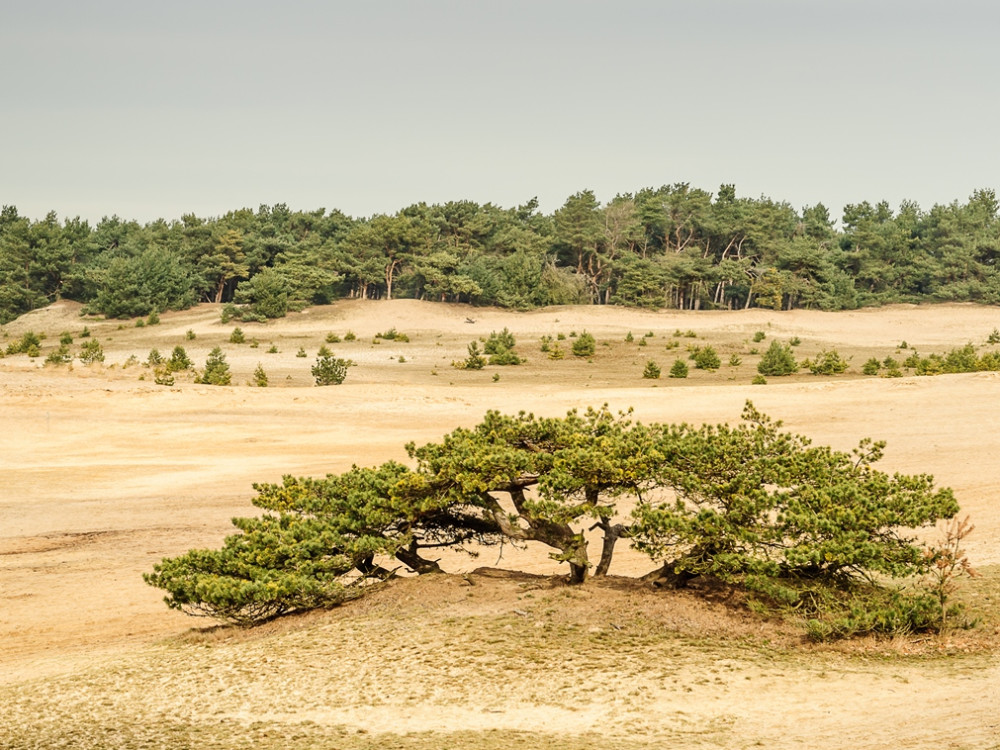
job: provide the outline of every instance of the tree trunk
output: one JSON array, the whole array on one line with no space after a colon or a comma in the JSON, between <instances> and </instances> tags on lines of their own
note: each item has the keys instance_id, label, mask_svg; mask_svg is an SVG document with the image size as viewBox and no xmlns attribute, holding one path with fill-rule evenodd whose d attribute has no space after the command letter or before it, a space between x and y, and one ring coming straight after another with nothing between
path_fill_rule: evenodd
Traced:
<instances>
[{"instance_id":1,"label":"tree trunk","mask_svg":"<svg viewBox=\"0 0 1000 750\"><path fill-rule=\"evenodd\" d=\"M601 577L606 576L610 567L615 546L618 540L626 529L620 524L610 524L607 520L603 520L595 524L593 528L601 528L604 532L601 556L598 564L595 569L594 574L595 577Z\"/></svg>"}]
</instances>

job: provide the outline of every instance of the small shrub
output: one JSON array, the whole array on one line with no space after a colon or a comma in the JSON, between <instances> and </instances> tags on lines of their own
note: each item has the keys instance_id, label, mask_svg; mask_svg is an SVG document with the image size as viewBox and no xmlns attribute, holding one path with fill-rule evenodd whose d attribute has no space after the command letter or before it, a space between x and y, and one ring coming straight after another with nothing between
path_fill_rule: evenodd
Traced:
<instances>
[{"instance_id":1,"label":"small shrub","mask_svg":"<svg viewBox=\"0 0 1000 750\"><path fill-rule=\"evenodd\" d=\"M766 333L761 330L757 330L753 335L753 340L755 343L759 343L763 341L766 337Z\"/></svg>"},{"instance_id":2,"label":"small shrub","mask_svg":"<svg viewBox=\"0 0 1000 750\"><path fill-rule=\"evenodd\" d=\"M170 358L166 364L166 368L170 373L190 369L193 363L182 346L176 346L173 350Z\"/></svg>"},{"instance_id":3,"label":"small shrub","mask_svg":"<svg viewBox=\"0 0 1000 750\"><path fill-rule=\"evenodd\" d=\"M516 353L509 349L505 349L489 356L488 363L492 365L509 366L521 364L523 361Z\"/></svg>"},{"instance_id":4,"label":"small shrub","mask_svg":"<svg viewBox=\"0 0 1000 750\"><path fill-rule=\"evenodd\" d=\"M684 337L689 338L697 338L697 335L695 331L689 329L684 333Z\"/></svg>"},{"instance_id":5,"label":"small shrub","mask_svg":"<svg viewBox=\"0 0 1000 750\"><path fill-rule=\"evenodd\" d=\"M298 358L306 358L308 355L304 348L305 347L300 347L295 356Z\"/></svg>"},{"instance_id":6,"label":"small shrub","mask_svg":"<svg viewBox=\"0 0 1000 750\"><path fill-rule=\"evenodd\" d=\"M548 355L550 360L562 360L565 355L561 347L557 342L552 348Z\"/></svg>"},{"instance_id":7,"label":"small shrub","mask_svg":"<svg viewBox=\"0 0 1000 750\"><path fill-rule=\"evenodd\" d=\"M250 343L249 344L249 348L255 349L259 348L259 343L256 339L252 339Z\"/></svg>"},{"instance_id":8,"label":"small shrub","mask_svg":"<svg viewBox=\"0 0 1000 750\"><path fill-rule=\"evenodd\" d=\"M81 331L80 336L82 338L86 338L91 336L91 333L88 327L85 326L83 330Z\"/></svg>"},{"instance_id":9,"label":"small shrub","mask_svg":"<svg viewBox=\"0 0 1000 750\"><path fill-rule=\"evenodd\" d=\"M754 376L751 382L752 385L767 385L767 380L763 375L759 374Z\"/></svg>"},{"instance_id":10,"label":"small shrub","mask_svg":"<svg viewBox=\"0 0 1000 750\"><path fill-rule=\"evenodd\" d=\"M697 369L702 369L708 371L716 371L721 365L721 361L713 347L709 346L705 346L698 349L694 354L692 358Z\"/></svg>"},{"instance_id":11,"label":"small shrub","mask_svg":"<svg viewBox=\"0 0 1000 750\"><path fill-rule=\"evenodd\" d=\"M407 361L405 357L406 356L400 355L398 359L399 364L400 363L404 363Z\"/></svg>"},{"instance_id":12,"label":"small shrub","mask_svg":"<svg viewBox=\"0 0 1000 750\"><path fill-rule=\"evenodd\" d=\"M783 345L774 340L758 364L758 374L765 376L786 376L798 371L799 367L788 345Z\"/></svg>"},{"instance_id":13,"label":"small shrub","mask_svg":"<svg viewBox=\"0 0 1000 750\"><path fill-rule=\"evenodd\" d=\"M467 348L468 355L466 359L453 365L457 368L467 370L481 370L487 363L487 361L480 351L478 341L471 341Z\"/></svg>"},{"instance_id":14,"label":"small shrub","mask_svg":"<svg viewBox=\"0 0 1000 750\"><path fill-rule=\"evenodd\" d=\"M275 354L279 352L277 346L272 344L267 351L267 353L270 353Z\"/></svg>"},{"instance_id":15,"label":"small shrub","mask_svg":"<svg viewBox=\"0 0 1000 750\"><path fill-rule=\"evenodd\" d=\"M9 355L24 353L35 357L39 356L38 350L41 344L41 337L32 331L27 331L16 341L9 344L6 350L6 354ZM31 351L37 352L32 355Z\"/></svg>"},{"instance_id":16,"label":"small shrub","mask_svg":"<svg viewBox=\"0 0 1000 750\"><path fill-rule=\"evenodd\" d=\"M147 354L146 364L150 366L157 366L163 364L164 360L158 349L154 348L150 350L148 356Z\"/></svg>"},{"instance_id":17,"label":"small shrub","mask_svg":"<svg viewBox=\"0 0 1000 750\"><path fill-rule=\"evenodd\" d=\"M891 356L887 356L882 362L882 366L887 369L898 369L900 366L898 361Z\"/></svg>"},{"instance_id":18,"label":"small shrub","mask_svg":"<svg viewBox=\"0 0 1000 750\"><path fill-rule=\"evenodd\" d=\"M104 362L105 356L101 344L96 340L87 341L82 347L78 357L81 363L88 364L96 362Z\"/></svg>"},{"instance_id":19,"label":"small shrub","mask_svg":"<svg viewBox=\"0 0 1000 750\"><path fill-rule=\"evenodd\" d=\"M669 351L670 350L679 348L680 344L677 340L671 340L666 342L665 349Z\"/></svg>"},{"instance_id":20,"label":"small shrub","mask_svg":"<svg viewBox=\"0 0 1000 750\"><path fill-rule=\"evenodd\" d=\"M171 370L166 366L159 366L154 369L154 381L157 385L168 386L173 386L175 383L175 379Z\"/></svg>"},{"instance_id":21,"label":"small shrub","mask_svg":"<svg viewBox=\"0 0 1000 750\"><path fill-rule=\"evenodd\" d=\"M795 347L799 346L802 343L800 338L797 336L795 336L791 338L789 342L790 346Z\"/></svg>"},{"instance_id":22,"label":"small shrub","mask_svg":"<svg viewBox=\"0 0 1000 750\"><path fill-rule=\"evenodd\" d=\"M635 340L631 331L629 331L624 339L626 343L631 343Z\"/></svg>"},{"instance_id":23,"label":"small shrub","mask_svg":"<svg viewBox=\"0 0 1000 750\"><path fill-rule=\"evenodd\" d=\"M154 325L158 325L160 322L160 317L157 311L153 310L149 315L147 319L147 325L153 326Z\"/></svg>"},{"instance_id":24,"label":"small shrub","mask_svg":"<svg viewBox=\"0 0 1000 750\"><path fill-rule=\"evenodd\" d=\"M73 344L73 339L72 335L68 332L63 332L60 337L60 345L65 345L67 346Z\"/></svg>"},{"instance_id":25,"label":"small shrub","mask_svg":"<svg viewBox=\"0 0 1000 750\"><path fill-rule=\"evenodd\" d=\"M352 365L351 361L335 357L327 348L322 347L311 370L317 386L326 386L342 384L346 377L348 368Z\"/></svg>"},{"instance_id":26,"label":"small shrub","mask_svg":"<svg viewBox=\"0 0 1000 750\"><path fill-rule=\"evenodd\" d=\"M257 387L267 387L269 383L267 374L262 365L263 364L258 363L253 373L253 385Z\"/></svg>"},{"instance_id":27,"label":"small shrub","mask_svg":"<svg viewBox=\"0 0 1000 750\"><path fill-rule=\"evenodd\" d=\"M325 339L326 343L341 343L341 338L336 334L331 332L327 334Z\"/></svg>"},{"instance_id":28,"label":"small shrub","mask_svg":"<svg viewBox=\"0 0 1000 750\"><path fill-rule=\"evenodd\" d=\"M72 359L72 357L67 344L60 344L60 346L55 350L49 353L45 360L47 364L60 365L69 363Z\"/></svg>"},{"instance_id":29,"label":"small shrub","mask_svg":"<svg viewBox=\"0 0 1000 750\"><path fill-rule=\"evenodd\" d=\"M578 357L590 357L594 355L596 348L596 340L591 334L584 332L573 342L572 349L572 353Z\"/></svg>"},{"instance_id":30,"label":"small shrub","mask_svg":"<svg viewBox=\"0 0 1000 750\"><path fill-rule=\"evenodd\" d=\"M494 373L492 377L492 382L499 382L500 378L500 374L498 373Z\"/></svg>"},{"instance_id":31,"label":"small shrub","mask_svg":"<svg viewBox=\"0 0 1000 750\"><path fill-rule=\"evenodd\" d=\"M887 368L887 371L884 376L888 378L894 378L903 377L903 372L897 367Z\"/></svg>"},{"instance_id":32,"label":"small shrub","mask_svg":"<svg viewBox=\"0 0 1000 750\"><path fill-rule=\"evenodd\" d=\"M670 370L669 375L670 378L687 378L689 373L688 365L682 359L676 359Z\"/></svg>"},{"instance_id":33,"label":"small shrub","mask_svg":"<svg viewBox=\"0 0 1000 750\"><path fill-rule=\"evenodd\" d=\"M484 343L483 352L488 355L497 354L503 351L513 349L516 343L513 333L512 335L506 327L500 333L492 331Z\"/></svg>"},{"instance_id":34,"label":"small shrub","mask_svg":"<svg viewBox=\"0 0 1000 750\"><path fill-rule=\"evenodd\" d=\"M240 327L235 327L231 333L229 339L230 343L236 344L240 344L245 343L245 337L244 333Z\"/></svg>"},{"instance_id":35,"label":"small shrub","mask_svg":"<svg viewBox=\"0 0 1000 750\"><path fill-rule=\"evenodd\" d=\"M375 338L379 339L395 341L406 343L410 340L406 334L398 332L394 327L382 333L376 333Z\"/></svg>"},{"instance_id":36,"label":"small shrub","mask_svg":"<svg viewBox=\"0 0 1000 750\"><path fill-rule=\"evenodd\" d=\"M735 353L730 356L728 363L730 367L737 367L741 365L742 361L740 357Z\"/></svg>"},{"instance_id":37,"label":"small shrub","mask_svg":"<svg viewBox=\"0 0 1000 750\"><path fill-rule=\"evenodd\" d=\"M196 333L191 329L188 329L185 335L187 340L195 340L197 337Z\"/></svg>"},{"instance_id":38,"label":"small shrub","mask_svg":"<svg viewBox=\"0 0 1000 750\"><path fill-rule=\"evenodd\" d=\"M824 350L817 354L816 359L805 365L813 374L820 375L834 375L843 373L848 368L848 362L841 357L835 349L828 351Z\"/></svg>"},{"instance_id":39,"label":"small shrub","mask_svg":"<svg viewBox=\"0 0 1000 750\"><path fill-rule=\"evenodd\" d=\"M146 324L144 319L140 318L138 319L137 319L135 323L135 327L140 328L144 327Z\"/></svg>"},{"instance_id":40,"label":"small shrub","mask_svg":"<svg viewBox=\"0 0 1000 750\"><path fill-rule=\"evenodd\" d=\"M198 382L209 385L222 386L228 386L231 382L231 372L224 353L220 347L214 347L208 355L204 372Z\"/></svg>"},{"instance_id":41,"label":"small shrub","mask_svg":"<svg viewBox=\"0 0 1000 750\"><path fill-rule=\"evenodd\" d=\"M648 331L644 336L643 338L654 338L655 336L654 332L652 331Z\"/></svg>"},{"instance_id":42,"label":"small shrub","mask_svg":"<svg viewBox=\"0 0 1000 750\"><path fill-rule=\"evenodd\" d=\"M647 341L645 337L639 340L638 345L638 346L642 347L646 347L647 345Z\"/></svg>"},{"instance_id":43,"label":"small shrub","mask_svg":"<svg viewBox=\"0 0 1000 750\"><path fill-rule=\"evenodd\" d=\"M988 337L986 343L992 345L996 344L1000 344L1000 329L994 328Z\"/></svg>"},{"instance_id":44,"label":"small shrub","mask_svg":"<svg viewBox=\"0 0 1000 750\"><path fill-rule=\"evenodd\" d=\"M648 360L645 366L642 376L645 379L659 379L661 375L661 369L654 360Z\"/></svg>"},{"instance_id":45,"label":"small shrub","mask_svg":"<svg viewBox=\"0 0 1000 750\"><path fill-rule=\"evenodd\" d=\"M547 335L543 335L541 339L540 352L549 352L551 348L552 337Z\"/></svg>"},{"instance_id":46,"label":"small shrub","mask_svg":"<svg viewBox=\"0 0 1000 750\"><path fill-rule=\"evenodd\" d=\"M921 359L918 353L914 350L903 362L904 367L912 369L916 368L920 365Z\"/></svg>"},{"instance_id":47,"label":"small shrub","mask_svg":"<svg viewBox=\"0 0 1000 750\"><path fill-rule=\"evenodd\" d=\"M903 340L898 346L897 348L901 350L905 350L909 348L908 345L907 341Z\"/></svg>"},{"instance_id":48,"label":"small shrub","mask_svg":"<svg viewBox=\"0 0 1000 750\"><path fill-rule=\"evenodd\" d=\"M566 340L566 335L560 332L558 332L556 337L558 341L562 341Z\"/></svg>"},{"instance_id":49,"label":"small shrub","mask_svg":"<svg viewBox=\"0 0 1000 750\"><path fill-rule=\"evenodd\" d=\"M352 341L356 340L356 335L351 331L347 331L344 336L344 341Z\"/></svg>"},{"instance_id":50,"label":"small shrub","mask_svg":"<svg viewBox=\"0 0 1000 750\"><path fill-rule=\"evenodd\" d=\"M878 359L873 357L865 362L862 368L862 373L865 375L874 376L879 374L881 368L881 364Z\"/></svg>"}]
</instances>

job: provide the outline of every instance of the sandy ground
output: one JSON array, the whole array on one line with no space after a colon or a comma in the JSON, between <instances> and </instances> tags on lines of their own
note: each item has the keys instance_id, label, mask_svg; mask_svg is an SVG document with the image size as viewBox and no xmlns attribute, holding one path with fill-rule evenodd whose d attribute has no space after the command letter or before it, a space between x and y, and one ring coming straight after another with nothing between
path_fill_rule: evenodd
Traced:
<instances>
[{"instance_id":1,"label":"sandy ground","mask_svg":"<svg viewBox=\"0 0 1000 750\"><path fill-rule=\"evenodd\" d=\"M0 685L15 686L71 679L120 658L140 655L150 670L163 641L202 624L164 608L160 592L144 585L140 575L160 559L196 547L215 547L230 530L230 517L251 514L252 482L278 480L282 474L318 475L405 457L404 443L434 440L455 427L475 424L487 408L555 415L594 404L634 410L642 421L735 422L746 400L820 443L847 450L865 435L889 441L883 470L932 473L941 485L951 486L977 527L966 548L977 565L1000 564L1000 460L1000 373L893 379L859 377L860 365L869 357L896 356L901 341L925 354L984 340L1000 323L1000 309L968 306L909 307L831 314L812 312L672 313L586 307L518 313L398 301L346 302L263 324L239 324L258 348L227 343L235 323L221 324L216 306L165 314L155 327L80 319L78 307L64 302L24 317L4 328L9 341L28 329L48 333L43 353L54 346L62 330L78 335L85 324L106 349L104 365L53 367L21 355L0 359L1 454L0 509ZM782 746L989 747L998 743L1000 665L988 658L973 670L820 666L832 679L788 682L754 660L734 662L733 670L764 679L726 680L726 690L701 685L689 696L647 683L635 705L666 705L661 730L680 717L701 728L713 717L726 717L709 745L731 746L733 721L764 741L785 736ZM368 723L370 731L489 730L497 716L454 702L442 710L436 697L410 701L405 715L391 699L383 709L358 702L351 725ZM756 359L750 349L800 336L800 358L832 346L852 358L851 372L833 379L802 374L751 386ZM223 345L234 373L234 387L204 387L179 377L175 388L156 386L148 369L128 362L130 354L143 361L152 346L165 353L182 344L199 366L212 346ZM524 731L602 731L602 725L627 734L627 725L598 710L583 722L572 706L561 712L528 700L505 726ZM469 372L452 368L470 340L506 326L515 334L528 365ZM690 342L714 344L724 363L716 374L693 370L686 381L641 379L648 358L667 369ZM356 363L341 387L313 388L309 368L326 335L351 330L358 340L328 345ZM538 350L539 337L588 330L600 342L594 360L550 360ZM557 571L543 554L531 550L520 559L508 552L501 564L542 573ZM622 554L611 572L632 575L651 567L635 555ZM258 362L267 369L272 388L245 386ZM395 327L412 341L374 343L374 334ZM929 730L910 739L905 730L918 715ZM865 706L877 706L884 731L874 732ZM652 331L647 348L623 341L630 330L636 340ZM859 709L848 724L837 702ZM731 352L744 359L739 367L725 366ZM455 561L466 569L496 561ZM758 329L768 336L760 345L751 341ZM693 331L699 338L674 337L677 331Z\"/></svg>"}]
</instances>

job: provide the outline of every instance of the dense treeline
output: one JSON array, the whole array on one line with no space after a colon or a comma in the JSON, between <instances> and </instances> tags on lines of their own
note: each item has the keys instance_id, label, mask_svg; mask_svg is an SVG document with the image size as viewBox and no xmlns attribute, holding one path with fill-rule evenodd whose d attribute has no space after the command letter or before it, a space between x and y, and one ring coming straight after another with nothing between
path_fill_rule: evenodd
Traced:
<instances>
[{"instance_id":1,"label":"dense treeline","mask_svg":"<svg viewBox=\"0 0 1000 750\"><path fill-rule=\"evenodd\" d=\"M13 205L0 211L0 322L61 298L77 300L110 317L132 317L207 301L243 304L250 315L280 317L289 309L345 297L376 298L410 297L517 308L554 304L585 303L692 309L752 307L841 309L895 302L940 301L1000 302L1000 280L995 263L1000 252L1000 208L994 190L977 190L965 204L936 205L927 212L907 201L895 212L884 202L847 205L839 229L822 203L798 211L786 202L738 197L733 185L722 185L715 195L682 183L620 195L602 206L591 191L577 192L550 216L539 212L536 200L511 209L468 201L412 205L394 214L355 219L335 210L293 211L283 204L233 211L215 219L185 215L178 221L157 220L144 225L112 216L92 226L78 218L60 221L53 212L37 222L21 216Z\"/></svg>"}]
</instances>

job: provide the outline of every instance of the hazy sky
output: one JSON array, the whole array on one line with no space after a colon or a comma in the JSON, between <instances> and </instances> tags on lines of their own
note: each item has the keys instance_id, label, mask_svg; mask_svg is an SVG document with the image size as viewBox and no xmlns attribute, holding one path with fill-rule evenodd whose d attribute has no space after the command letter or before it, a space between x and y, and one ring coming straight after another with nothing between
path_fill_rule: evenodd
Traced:
<instances>
[{"instance_id":1,"label":"hazy sky","mask_svg":"<svg viewBox=\"0 0 1000 750\"><path fill-rule=\"evenodd\" d=\"M296 209L337 208L355 216L395 211L411 203L466 199L512 206L537 196L548 213L579 189L593 189L601 201L644 187L684 181L713 192L722 183L735 183L739 195L786 200L798 207L823 201L837 218L846 202L913 199L927 209L1000 184L998 64L999 3L956 0L715 0L591 2L587 0L442 0L323 2L84 0L0 0L0 204L15 204L23 215L40 218L49 211L96 220L110 213L143 221L283 202Z\"/></svg>"}]
</instances>

